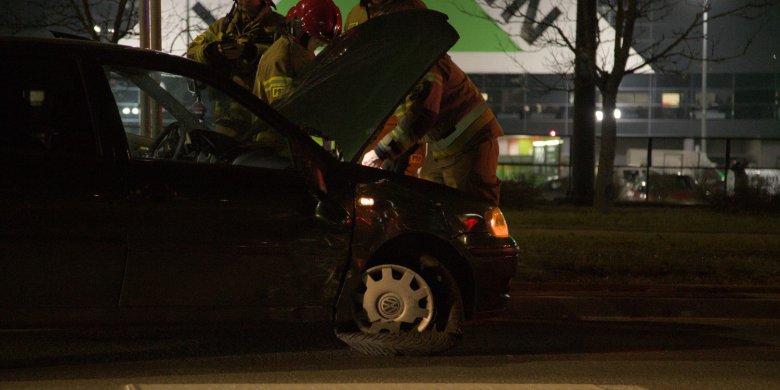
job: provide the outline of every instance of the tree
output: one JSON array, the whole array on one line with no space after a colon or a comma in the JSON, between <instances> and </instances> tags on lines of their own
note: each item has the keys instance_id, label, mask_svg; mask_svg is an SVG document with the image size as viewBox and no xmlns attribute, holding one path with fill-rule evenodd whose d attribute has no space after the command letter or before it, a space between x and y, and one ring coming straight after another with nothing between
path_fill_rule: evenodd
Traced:
<instances>
[{"instance_id":1,"label":"tree","mask_svg":"<svg viewBox=\"0 0 780 390\"><path fill-rule=\"evenodd\" d=\"M138 11L137 0L33 0L25 1L5 1L0 8L0 24L12 33L33 29L51 29L66 33L83 36L96 41L102 41L116 43L121 39L132 34L137 23L138 17Z\"/></svg>"},{"instance_id":2,"label":"tree","mask_svg":"<svg viewBox=\"0 0 780 390\"><path fill-rule=\"evenodd\" d=\"M588 55L587 48L578 48L572 32L564 23L572 18L549 18L550 13L539 12L539 0L483 0L487 6L502 9L504 17L498 21L506 23L513 20L523 24L520 34L535 34L548 46L566 48L571 56L552 58L560 73L571 74L576 61L581 61L590 72L602 96L601 144L595 189L594 206L603 212L611 207L614 193L613 182L617 122L614 115L619 87L624 76L651 67L657 71L665 71L671 64L676 69L683 63L692 64L705 58L711 62L722 61L744 54L758 30L746 36L742 51L715 56L709 53L704 57L699 45L703 37L702 27L705 13L710 11L709 1L705 0L698 4L677 0L598 0L600 15L611 24L611 30L600 26L581 26L587 30L595 32L598 47L595 56ZM636 39L638 30L643 22L654 23L664 23L680 6L697 6L694 16L671 34L648 44L638 45ZM777 1L767 0L744 0L728 2L723 10L709 14L709 21L731 17L737 17L752 20L758 19L766 8L777 5ZM559 2L562 9L567 9L572 0ZM593 19L582 19L576 23L593 23Z\"/></svg>"},{"instance_id":3,"label":"tree","mask_svg":"<svg viewBox=\"0 0 780 390\"><path fill-rule=\"evenodd\" d=\"M594 71L593 66L597 45L595 30L597 25L596 8L596 0L582 0L577 2L577 20L582 22L576 25L576 48L578 52L575 57L574 72L574 117L571 152L571 198L577 206L589 206L593 205L594 191L593 169L595 161L594 156L595 124L592 119L596 104Z\"/></svg>"},{"instance_id":4,"label":"tree","mask_svg":"<svg viewBox=\"0 0 780 390\"><path fill-rule=\"evenodd\" d=\"M185 52L188 45L192 40L207 29L209 25L219 18L225 16L233 5L232 0L226 0L212 1L208 2L208 6L199 1L192 0L188 2L184 2L180 0L171 0L163 4L163 39L169 44L163 49L169 53L180 54Z\"/></svg>"}]
</instances>

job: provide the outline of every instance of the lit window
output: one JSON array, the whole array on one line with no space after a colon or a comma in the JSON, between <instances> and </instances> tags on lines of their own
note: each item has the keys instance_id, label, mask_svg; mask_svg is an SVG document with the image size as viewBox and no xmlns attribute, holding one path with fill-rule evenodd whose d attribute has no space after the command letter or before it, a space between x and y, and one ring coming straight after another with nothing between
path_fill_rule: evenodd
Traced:
<instances>
[{"instance_id":1,"label":"lit window","mask_svg":"<svg viewBox=\"0 0 780 390\"><path fill-rule=\"evenodd\" d=\"M597 121L601 121L604 119L604 115L603 111L599 110L598 110L596 111L595 112L595 116ZM615 119L619 119L623 116L621 110L616 108L613 112L613 116Z\"/></svg>"},{"instance_id":2,"label":"lit window","mask_svg":"<svg viewBox=\"0 0 780 390\"><path fill-rule=\"evenodd\" d=\"M680 104L680 93L662 93L662 108L679 108Z\"/></svg>"},{"instance_id":3,"label":"lit window","mask_svg":"<svg viewBox=\"0 0 780 390\"><path fill-rule=\"evenodd\" d=\"M30 90L29 93L29 100L30 106L37 107L38 107L42 106L45 100L45 91L41 90Z\"/></svg>"}]
</instances>

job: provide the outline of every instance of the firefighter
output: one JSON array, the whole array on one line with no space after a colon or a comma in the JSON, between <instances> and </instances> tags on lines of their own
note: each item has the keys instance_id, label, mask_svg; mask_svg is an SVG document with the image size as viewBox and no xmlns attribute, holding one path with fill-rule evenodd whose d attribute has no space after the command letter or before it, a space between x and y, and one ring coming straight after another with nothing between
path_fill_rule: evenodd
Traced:
<instances>
[{"instance_id":1,"label":"firefighter","mask_svg":"<svg viewBox=\"0 0 780 390\"><path fill-rule=\"evenodd\" d=\"M332 41L341 32L342 20L339 8L330 0L300 0L286 15L285 34L272 44L259 62L255 79L253 93L262 100L270 104L286 94L294 79L302 73L306 67L314 61L316 49ZM284 149L284 140L274 132L261 131L254 136L255 142L261 145L279 149ZM332 151L333 147L332 143L323 136L311 136L315 141L328 151Z\"/></svg>"},{"instance_id":2,"label":"firefighter","mask_svg":"<svg viewBox=\"0 0 780 390\"><path fill-rule=\"evenodd\" d=\"M187 57L222 69L235 81L249 90L251 90L258 61L267 48L281 35L285 18L271 9L275 6L272 0L234 0L233 6L226 16L212 23L207 30L192 41L186 53Z\"/></svg>"},{"instance_id":3,"label":"firefighter","mask_svg":"<svg viewBox=\"0 0 780 390\"><path fill-rule=\"evenodd\" d=\"M497 138L503 135L503 130L475 85L446 53L438 60L397 109L395 113L398 123L393 130L382 138L374 149L365 154L362 164L380 169L385 160L394 160L419 142L427 142L427 152L419 174L421 178L447 185L480 197L498 206L500 185L496 175L498 152Z\"/></svg>"},{"instance_id":4,"label":"firefighter","mask_svg":"<svg viewBox=\"0 0 780 390\"><path fill-rule=\"evenodd\" d=\"M411 9L427 8L425 4L420 0L360 0L360 2L352 8L347 16L345 23L345 32L358 25L374 17L399 11Z\"/></svg>"},{"instance_id":5,"label":"firefighter","mask_svg":"<svg viewBox=\"0 0 780 390\"><path fill-rule=\"evenodd\" d=\"M333 40L340 32L342 23L340 9L330 0L301 0L292 8L288 12L286 19L286 33L278 40L271 45L258 64L254 85L253 93L269 104L285 94L294 80L315 59L315 50Z\"/></svg>"},{"instance_id":6,"label":"firefighter","mask_svg":"<svg viewBox=\"0 0 780 390\"><path fill-rule=\"evenodd\" d=\"M282 35L284 23L284 17L273 11L274 4L272 0L234 0L233 6L226 16L212 23L207 30L190 43L186 53L187 57L214 67L222 71L234 81L248 90L252 90L258 62L262 55L275 40ZM233 136L250 122L251 114L232 101L218 96L212 91L212 97L215 101L215 121L221 131Z\"/></svg>"},{"instance_id":7,"label":"firefighter","mask_svg":"<svg viewBox=\"0 0 780 390\"><path fill-rule=\"evenodd\" d=\"M345 23L345 32L366 21L372 18L395 12L413 9L424 9L428 7L420 0L362 0L352 8L347 17ZM413 177L417 177L425 156L425 145L415 145L403 156L395 160L392 164L387 163L384 168ZM391 116L387 121L379 135L376 142L395 128L397 121L396 116ZM375 142L372 147L376 146Z\"/></svg>"}]
</instances>

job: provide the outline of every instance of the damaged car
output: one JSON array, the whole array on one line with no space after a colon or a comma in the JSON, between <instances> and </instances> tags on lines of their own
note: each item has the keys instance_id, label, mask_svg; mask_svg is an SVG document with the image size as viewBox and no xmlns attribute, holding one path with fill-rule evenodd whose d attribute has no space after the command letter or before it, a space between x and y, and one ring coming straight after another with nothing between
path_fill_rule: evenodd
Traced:
<instances>
[{"instance_id":1,"label":"damaged car","mask_svg":"<svg viewBox=\"0 0 780 390\"><path fill-rule=\"evenodd\" d=\"M349 346L368 354L430 354L458 345L464 321L497 314L507 306L510 279L514 276L519 252L500 210L487 202L434 183L361 166L358 161L396 105L437 58L459 39L443 14L423 9L374 18L328 45L286 98L271 107L210 68L183 58L145 50L73 40L0 38L2 93L0 208L4 219L0 229L0 323L4 328L103 325L262 324L272 322L327 322Z\"/></svg>"}]
</instances>

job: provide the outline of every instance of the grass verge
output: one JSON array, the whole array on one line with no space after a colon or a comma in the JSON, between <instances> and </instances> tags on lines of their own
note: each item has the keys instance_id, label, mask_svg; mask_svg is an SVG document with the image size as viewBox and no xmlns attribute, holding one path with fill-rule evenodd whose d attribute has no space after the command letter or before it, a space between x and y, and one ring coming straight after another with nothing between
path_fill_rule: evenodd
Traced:
<instances>
[{"instance_id":1,"label":"grass verge","mask_svg":"<svg viewBox=\"0 0 780 390\"><path fill-rule=\"evenodd\" d=\"M780 215L748 215L723 213L705 209L681 208L641 208L635 207L617 208L608 214L566 206L540 206L529 209L509 209L504 211L510 226L510 231L521 247L521 258L516 278L526 282L651 284L780 285Z\"/></svg>"}]
</instances>

